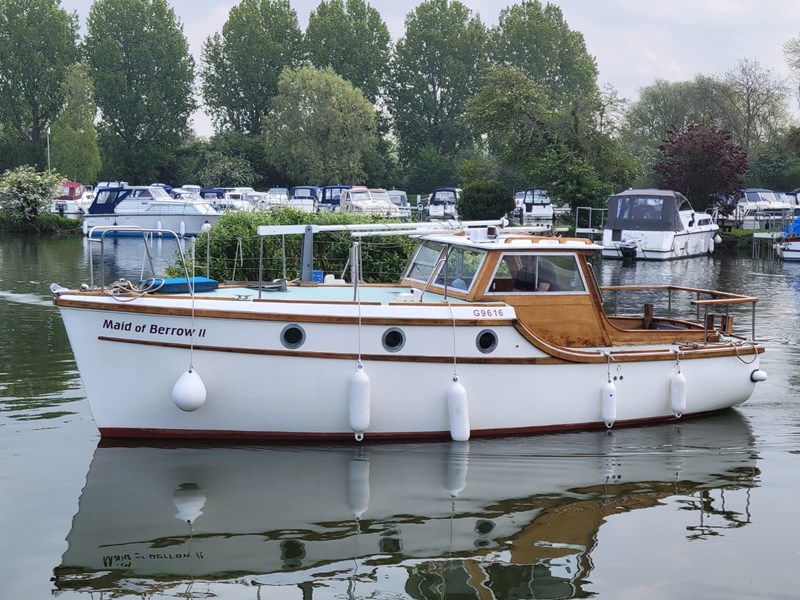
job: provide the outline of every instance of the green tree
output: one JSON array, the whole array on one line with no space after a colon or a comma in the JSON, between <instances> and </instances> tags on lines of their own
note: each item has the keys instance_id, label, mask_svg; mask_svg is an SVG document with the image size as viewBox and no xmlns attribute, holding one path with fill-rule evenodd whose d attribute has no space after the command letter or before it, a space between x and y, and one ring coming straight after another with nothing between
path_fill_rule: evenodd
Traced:
<instances>
[{"instance_id":1,"label":"green tree","mask_svg":"<svg viewBox=\"0 0 800 600\"><path fill-rule=\"evenodd\" d=\"M597 204L616 187L630 180L632 168L624 158L615 141L599 128L600 111L582 117L551 99L548 89L536 82L520 69L512 67L496 67L487 71L484 86L468 103L466 120L474 130L484 135L489 150L504 165L518 170L524 180L546 188L555 200L562 200L579 206Z\"/></svg>"},{"instance_id":2,"label":"green tree","mask_svg":"<svg viewBox=\"0 0 800 600\"><path fill-rule=\"evenodd\" d=\"M387 85L388 107L394 119L395 130L399 138L401 158L408 163L413 162L424 148L431 146L447 157L454 157L457 151L472 144L473 135L461 122L466 102L477 86L480 72L485 62L486 30L479 17L472 17L472 12L456 0L428 0L418 5L406 18L405 37L397 42L390 63L390 76Z\"/></svg>"},{"instance_id":3,"label":"green tree","mask_svg":"<svg viewBox=\"0 0 800 600\"><path fill-rule=\"evenodd\" d=\"M360 91L329 69L319 70L312 67L303 67L295 70L287 70L281 75L278 94L273 101L273 109L263 124L263 140L268 160L290 180L297 182L346 182L359 185L366 179L365 157L376 148L378 141L375 112L371 104Z\"/></svg>"},{"instance_id":4,"label":"green tree","mask_svg":"<svg viewBox=\"0 0 800 600\"><path fill-rule=\"evenodd\" d=\"M218 129L227 129L254 134L260 134L262 118L270 111L272 99L278 92L278 79L283 69L297 67L302 57L302 34L298 25L296 12L292 9L288 0L244 0L232 8L221 32L206 39L202 51L202 65L200 71L202 96L209 113Z\"/></svg>"},{"instance_id":5,"label":"green tree","mask_svg":"<svg viewBox=\"0 0 800 600\"><path fill-rule=\"evenodd\" d=\"M134 182L147 182L159 177L163 168L189 132L189 117L196 106L193 96L194 65L182 27L166 0L96 0L89 12L85 50L95 84L95 95L102 117L98 130L104 174L115 179L121 178Z\"/></svg>"},{"instance_id":6,"label":"green tree","mask_svg":"<svg viewBox=\"0 0 800 600\"><path fill-rule=\"evenodd\" d=\"M788 88L785 82L777 78L772 71L763 67L756 61L744 59L739 61L734 69L729 70L723 78L709 77L696 79L695 83L703 101L718 128L730 131L734 140L748 153L781 133L788 125L788 104L787 100Z\"/></svg>"},{"instance_id":7,"label":"green tree","mask_svg":"<svg viewBox=\"0 0 800 600\"><path fill-rule=\"evenodd\" d=\"M654 170L660 175L660 187L681 192L689 199L696 210L701 211L715 204L715 193L730 194L742 188L742 177L747 168L747 156L743 149L733 141L730 133L718 129L709 123L690 124L683 130L673 130L668 139L661 145L661 156Z\"/></svg>"},{"instance_id":8,"label":"green tree","mask_svg":"<svg viewBox=\"0 0 800 600\"><path fill-rule=\"evenodd\" d=\"M78 19L76 14L69 14L61 8L59 0L0 0L0 121L3 125L2 132L10 138L7 148L15 150L16 160L9 162L46 165L46 130L61 110L64 99L63 85L68 67L78 59Z\"/></svg>"},{"instance_id":9,"label":"green tree","mask_svg":"<svg viewBox=\"0 0 800 600\"><path fill-rule=\"evenodd\" d=\"M51 154L53 167L69 179L86 183L95 181L101 166L94 119L97 111L94 99L94 86L86 65L77 63L70 67L64 85L64 108L53 125L51 135Z\"/></svg>"},{"instance_id":10,"label":"green tree","mask_svg":"<svg viewBox=\"0 0 800 600\"><path fill-rule=\"evenodd\" d=\"M388 29L379 12L362 0L322 0L315 10L311 12L304 40L306 50L313 65L319 68L331 67L336 73L360 89L371 102L376 102L388 67L389 51L391 38Z\"/></svg>"},{"instance_id":11,"label":"green tree","mask_svg":"<svg viewBox=\"0 0 800 600\"><path fill-rule=\"evenodd\" d=\"M495 65L518 67L539 85L547 89L549 97L557 104L571 105L598 97L597 68L593 57L588 54L583 36L580 32L570 30L559 7L549 3L543 6L539 0L529 0L504 9L500 13L498 25L490 31L490 58Z\"/></svg>"},{"instance_id":12,"label":"green tree","mask_svg":"<svg viewBox=\"0 0 800 600\"><path fill-rule=\"evenodd\" d=\"M498 219L514 209L515 205L511 190L504 184L496 180L477 179L467 184L463 189L457 207L460 218L464 220L479 220Z\"/></svg>"},{"instance_id":13,"label":"green tree","mask_svg":"<svg viewBox=\"0 0 800 600\"><path fill-rule=\"evenodd\" d=\"M6 171L0 179L0 204L4 217L13 223L31 223L37 220L42 213L48 212L59 187L64 177L53 171L37 172L33 167L23 166L10 171Z\"/></svg>"}]
</instances>

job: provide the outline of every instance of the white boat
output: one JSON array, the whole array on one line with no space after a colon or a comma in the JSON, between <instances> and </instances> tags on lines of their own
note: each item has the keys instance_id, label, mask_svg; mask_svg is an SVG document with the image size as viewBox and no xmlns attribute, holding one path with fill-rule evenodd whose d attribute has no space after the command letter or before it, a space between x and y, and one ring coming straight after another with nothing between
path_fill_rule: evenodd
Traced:
<instances>
[{"instance_id":1,"label":"white boat","mask_svg":"<svg viewBox=\"0 0 800 600\"><path fill-rule=\"evenodd\" d=\"M59 195L51 206L50 212L67 218L76 219L82 218L93 199L93 195L83 184L73 181L64 181L59 189Z\"/></svg>"},{"instance_id":2,"label":"white boat","mask_svg":"<svg viewBox=\"0 0 800 600\"><path fill-rule=\"evenodd\" d=\"M401 218L401 210L399 205L394 204L386 190L382 188L349 188L341 191L339 202L340 202L340 210L344 212L368 215L377 215L386 217L397 218Z\"/></svg>"},{"instance_id":3,"label":"white boat","mask_svg":"<svg viewBox=\"0 0 800 600\"><path fill-rule=\"evenodd\" d=\"M749 230L781 230L795 217L800 215L800 207L795 196L762 188L748 188L740 191L727 201L730 206L729 213L721 218L721 225L727 229L734 228Z\"/></svg>"},{"instance_id":4,"label":"white boat","mask_svg":"<svg viewBox=\"0 0 800 600\"><path fill-rule=\"evenodd\" d=\"M800 261L800 216L798 216L785 228L781 236L777 239L776 246L776 251L778 255L782 260L791 261Z\"/></svg>"},{"instance_id":5,"label":"white boat","mask_svg":"<svg viewBox=\"0 0 800 600\"><path fill-rule=\"evenodd\" d=\"M554 209L549 195L546 190L537 188L529 188L524 193L520 207L522 219L523 223L529 223L552 224L554 217Z\"/></svg>"},{"instance_id":6,"label":"white boat","mask_svg":"<svg viewBox=\"0 0 800 600\"><path fill-rule=\"evenodd\" d=\"M609 197L607 220L602 236L603 258L662 260L691 257L713 252L716 243L721 241L717 232L719 228L712 214L695 212L687 199L679 192L654 189L630 189Z\"/></svg>"},{"instance_id":7,"label":"white boat","mask_svg":"<svg viewBox=\"0 0 800 600\"><path fill-rule=\"evenodd\" d=\"M126 226L135 228L178 232L182 236L194 236L217 221L221 215L208 201L188 192L181 198L174 198L161 186L137 186L119 185L98 188L93 201L85 213L82 227L84 235L92 235L94 228L103 227ZM121 235L131 233L136 230L117 229L114 234Z\"/></svg>"},{"instance_id":8,"label":"white boat","mask_svg":"<svg viewBox=\"0 0 800 600\"><path fill-rule=\"evenodd\" d=\"M461 188L440 188L435 190L429 197L427 211L429 220L453 220L458 219L457 205L461 192Z\"/></svg>"},{"instance_id":9,"label":"white boat","mask_svg":"<svg viewBox=\"0 0 800 600\"><path fill-rule=\"evenodd\" d=\"M259 235L305 234L301 281L225 287L203 278L208 291L180 294L162 280L95 287L93 280L84 292L53 287L97 426L104 437L128 437L270 439L425 438L482 436L599 427L664 420L726 408L745 402L765 375L758 367L763 346L755 342L754 297L668 285L613 288L615 309L626 305L616 297L634 291L651 294L637 303L635 314L605 314L601 293L587 259L602 248L584 239L529 236L525 229L483 224L471 228L439 229L432 223L258 227ZM420 238L400 283L362 285L358 244L352 249L350 284L315 284L312 252L314 232L348 231L359 237L400 231Z\"/></svg>"},{"instance_id":10,"label":"white boat","mask_svg":"<svg viewBox=\"0 0 800 600\"><path fill-rule=\"evenodd\" d=\"M669 505L686 517L667 531L678 539L702 539L745 526L757 516L751 497L759 481L758 457L749 423L736 410L727 412L690 422L604 432L584 432L499 440L359 446L163 447L104 445L96 448L53 582L55 592L95 594L101 597L298 597L311 586L325 597L386 597L390 580L400 590L430 584L438 593L410 596L424 598L584 598L593 563L612 541L600 533L610 518L634 523L636 513Z\"/></svg>"}]
</instances>

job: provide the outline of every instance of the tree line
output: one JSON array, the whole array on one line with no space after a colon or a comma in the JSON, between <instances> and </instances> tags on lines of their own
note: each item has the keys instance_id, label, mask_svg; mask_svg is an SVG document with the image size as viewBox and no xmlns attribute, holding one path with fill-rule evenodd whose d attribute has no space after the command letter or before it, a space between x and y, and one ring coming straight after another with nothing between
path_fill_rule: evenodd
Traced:
<instances>
[{"instance_id":1,"label":"tree line","mask_svg":"<svg viewBox=\"0 0 800 600\"><path fill-rule=\"evenodd\" d=\"M800 187L800 130L791 123L788 106L794 89L754 61L743 58L725 75L702 75L685 82L656 81L642 88L635 102L621 98L613 88L598 86L598 68L580 32L570 29L557 5L528 0L501 10L497 25L490 28L458 0L425 0L406 16L404 35L393 44L382 15L364 0L320 0L303 32L289 0L243 0L233 7L221 30L206 39L196 66L181 24L166 0L94 0L87 18L85 36L80 37L78 15L66 13L58 0L0 0L0 171L23 165L47 168L88 184L97 180L258 187L335 183L375 185L426 193L438 186L493 179L514 190L534 185L575 206L598 204L609 194L627 187L662 186L682 191L702 209L716 193L754 185L786 190ZM197 107L196 90L216 129L208 140L192 133L190 116ZM784 46L788 66L800 75L800 37Z\"/></svg>"}]
</instances>

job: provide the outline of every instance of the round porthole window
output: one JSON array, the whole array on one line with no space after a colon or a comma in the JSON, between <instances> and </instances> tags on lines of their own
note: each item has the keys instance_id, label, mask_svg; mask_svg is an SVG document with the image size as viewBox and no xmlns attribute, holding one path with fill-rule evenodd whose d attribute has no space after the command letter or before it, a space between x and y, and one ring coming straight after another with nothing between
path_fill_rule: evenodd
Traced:
<instances>
[{"instance_id":1,"label":"round porthole window","mask_svg":"<svg viewBox=\"0 0 800 600\"><path fill-rule=\"evenodd\" d=\"M390 328L384 332L382 339L383 347L389 352L397 352L402 349L405 343L405 335L403 331L397 328Z\"/></svg>"},{"instance_id":2,"label":"round porthole window","mask_svg":"<svg viewBox=\"0 0 800 600\"><path fill-rule=\"evenodd\" d=\"M285 326L281 333L281 342L287 349L296 349L303 345L306 336L303 328L295 324Z\"/></svg>"},{"instance_id":3,"label":"round porthole window","mask_svg":"<svg viewBox=\"0 0 800 600\"><path fill-rule=\"evenodd\" d=\"M497 347L499 341L495 332L487 329L480 332L476 339L476 345L480 352L487 354L493 352Z\"/></svg>"}]
</instances>

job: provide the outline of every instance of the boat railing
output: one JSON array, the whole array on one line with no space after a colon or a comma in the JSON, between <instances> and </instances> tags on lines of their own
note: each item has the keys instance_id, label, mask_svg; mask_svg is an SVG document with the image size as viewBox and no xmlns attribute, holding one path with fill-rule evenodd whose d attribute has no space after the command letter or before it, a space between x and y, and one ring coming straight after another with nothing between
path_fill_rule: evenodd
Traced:
<instances>
[{"instance_id":1,"label":"boat railing","mask_svg":"<svg viewBox=\"0 0 800 600\"><path fill-rule=\"evenodd\" d=\"M106 291L105 276L105 246L106 236L121 232L130 233L141 233L143 239L146 257L150 266L150 270L154 277L156 272L153 263L147 238L151 239L155 236L162 237L174 237L177 249L190 292L194 296L192 281L189 275L188 266L184 252L182 243L183 238L175 231L163 229L150 229L137 226L121 225L99 225L91 228L87 239L90 245L94 243L100 245L100 285L101 291ZM93 252L88 251L90 288L94 288L94 275Z\"/></svg>"},{"instance_id":2,"label":"boat railing","mask_svg":"<svg viewBox=\"0 0 800 600\"><path fill-rule=\"evenodd\" d=\"M709 334L717 332L716 319L716 309L722 309L719 325L719 332L729 335L734 335L734 310L739 305L750 305L750 339L755 341L755 312L757 297L713 290L671 285L610 285L600 287L605 296L610 293L611 305L605 303L606 313L618 317L620 309L629 310L642 305L641 301L644 296L644 312L646 321L655 317L654 309L658 305L664 313L661 317L668 320L678 318L677 314L684 314L687 306L693 308L695 322L703 326L704 336L707 342ZM635 305L630 298L639 299ZM625 297L620 300L620 294Z\"/></svg>"}]
</instances>

